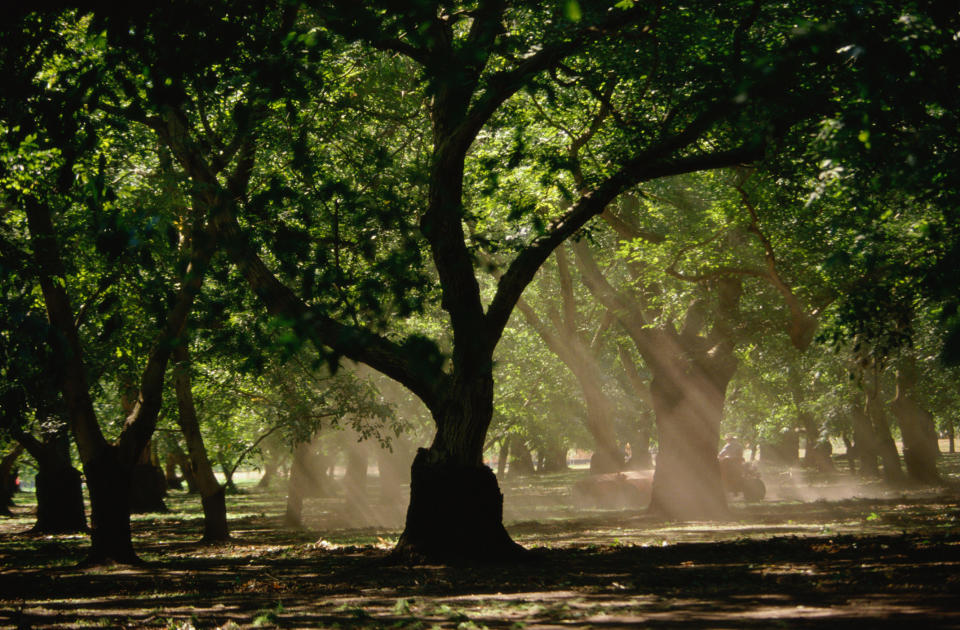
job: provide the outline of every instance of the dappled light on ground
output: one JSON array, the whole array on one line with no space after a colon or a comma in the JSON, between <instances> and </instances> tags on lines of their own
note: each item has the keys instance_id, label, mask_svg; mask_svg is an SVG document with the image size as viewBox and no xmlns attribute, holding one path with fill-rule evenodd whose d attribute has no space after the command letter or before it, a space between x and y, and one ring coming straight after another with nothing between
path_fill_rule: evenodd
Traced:
<instances>
[{"instance_id":1,"label":"dappled light on ground","mask_svg":"<svg viewBox=\"0 0 960 630\"><path fill-rule=\"evenodd\" d=\"M470 568L392 565L387 558L400 529L342 527L335 498L307 500L304 529L282 527L283 497L250 492L229 496L233 541L217 546L197 545L202 525L196 498L174 491L168 500L172 513L138 516L134 521L135 542L146 566L75 569L88 543L84 536L21 536L31 523L30 504L19 498L14 518L0 521L0 627L84 627L233 628L237 627L448 628L646 627L650 628L895 627L919 619L928 627L960 626L960 496L953 490L884 489L866 484L842 500L803 501L783 498L755 503L732 500L729 519L715 522L674 522L659 520L639 509L581 509L572 504L571 485L586 473L578 472L503 481L510 535L533 551L529 563ZM805 481L831 490L829 478Z\"/></svg>"}]
</instances>

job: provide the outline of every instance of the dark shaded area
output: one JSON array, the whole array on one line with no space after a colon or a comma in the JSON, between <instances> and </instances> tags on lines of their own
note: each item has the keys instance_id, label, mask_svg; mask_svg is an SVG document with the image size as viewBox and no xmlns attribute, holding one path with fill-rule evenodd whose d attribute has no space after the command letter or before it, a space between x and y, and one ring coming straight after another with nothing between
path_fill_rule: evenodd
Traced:
<instances>
[{"instance_id":1,"label":"dark shaded area","mask_svg":"<svg viewBox=\"0 0 960 630\"><path fill-rule=\"evenodd\" d=\"M721 628L768 627L773 623L805 628L852 627L889 627L922 618L941 628L960 623L955 594L960 583L960 533L939 535L851 536L682 544L661 548L620 548L540 550L524 563L463 569L437 566L407 566L387 563L387 552L365 548L301 551L302 557L218 558L162 560L140 570L117 573L81 572L71 569L34 570L0 574L0 589L6 600L35 600L45 592L58 601L29 609L3 608L0 623L38 626L90 619L86 609L95 608L101 619L160 626L156 609L181 607L195 611L202 624L249 623L256 612L283 606L275 615L282 626L327 626L336 623L344 627L432 622L435 611L420 598L470 596L474 604L486 595L509 603L515 594L548 603L529 620L535 624L564 622L563 626L622 626L625 619L603 618L612 613L648 627L698 628L707 625ZM510 627L509 619L489 618L466 604L461 612L437 619L440 623L471 620L493 627ZM366 600L349 605L329 606L338 596L354 598L360 592ZM579 597L563 606L555 605L560 592L578 591ZM150 598L148 607L138 597L166 591L179 593ZM401 598L413 604L398 605Z\"/></svg>"}]
</instances>

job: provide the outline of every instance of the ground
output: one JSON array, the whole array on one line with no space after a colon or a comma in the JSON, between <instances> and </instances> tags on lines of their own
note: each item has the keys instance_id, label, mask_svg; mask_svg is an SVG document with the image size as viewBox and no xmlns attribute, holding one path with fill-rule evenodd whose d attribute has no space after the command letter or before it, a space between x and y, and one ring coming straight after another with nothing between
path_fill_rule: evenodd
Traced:
<instances>
[{"instance_id":1,"label":"ground","mask_svg":"<svg viewBox=\"0 0 960 630\"><path fill-rule=\"evenodd\" d=\"M310 500L304 513L309 531L282 528L283 496L247 491L228 497L234 542L214 548L196 545L201 532L200 498L175 491L167 499L172 512L134 517L135 545L146 562L143 567L76 568L88 543L84 536L23 536L32 522L29 495L20 495L14 517L0 521L0 627L319 628L770 628L899 627L907 623L925 627L960 627L960 493L954 487L885 489L875 484L851 484L846 474L808 476L797 471L767 470L770 500L752 504L733 501L730 521L703 523L664 523L638 509L585 511L570 504L570 485L586 473L576 472L503 481L507 527L514 538L532 551L528 563L474 568L394 565L388 561L388 551L398 534L397 516L376 515L385 525L357 527L358 510L344 518L341 498ZM960 457L948 454L943 465L950 471L960 468Z\"/></svg>"}]
</instances>

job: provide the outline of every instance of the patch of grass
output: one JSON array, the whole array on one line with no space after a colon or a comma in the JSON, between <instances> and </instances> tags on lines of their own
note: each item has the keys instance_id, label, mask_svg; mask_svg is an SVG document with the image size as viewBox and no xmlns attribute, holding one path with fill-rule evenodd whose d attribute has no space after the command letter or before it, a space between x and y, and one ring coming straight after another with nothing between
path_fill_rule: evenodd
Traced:
<instances>
[{"instance_id":1,"label":"patch of grass","mask_svg":"<svg viewBox=\"0 0 960 630\"><path fill-rule=\"evenodd\" d=\"M263 609L259 610L253 619L252 622L253 627L263 627L279 625L280 615L284 613L285 609L282 602L278 601L275 607L271 609Z\"/></svg>"}]
</instances>

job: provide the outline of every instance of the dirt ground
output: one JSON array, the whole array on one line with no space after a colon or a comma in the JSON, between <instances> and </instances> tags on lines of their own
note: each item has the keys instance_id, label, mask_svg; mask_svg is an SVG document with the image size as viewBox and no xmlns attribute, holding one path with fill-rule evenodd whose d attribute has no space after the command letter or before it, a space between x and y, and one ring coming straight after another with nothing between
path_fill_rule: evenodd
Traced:
<instances>
[{"instance_id":1,"label":"dirt ground","mask_svg":"<svg viewBox=\"0 0 960 630\"><path fill-rule=\"evenodd\" d=\"M202 521L198 498L175 490L168 498L169 513L136 516L134 526L137 549L146 563L141 567L75 568L88 543L85 536L23 536L32 523L30 496L20 495L14 517L0 521L0 627L319 628L813 628L960 627L960 494L955 485L935 489L885 488L875 484L852 483L844 474L810 476L799 471L767 470L768 500L751 504L733 500L730 521L681 523L660 521L638 509L582 510L571 504L570 487L584 472L504 480L505 519L514 538L533 551L527 563L466 569L440 566L391 565L386 557L399 532L399 514L374 505L345 514L343 498L313 499L305 507L307 531L282 528L283 495L246 492L228 497L234 542L218 547L197 546ZM958 456L947 456L947 469L960 468ZM360 526L360 521L373 519L381 524Z\"/></svg>"}]
</instances>

